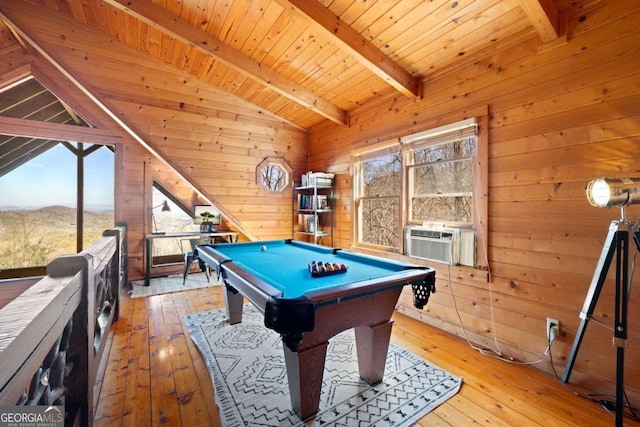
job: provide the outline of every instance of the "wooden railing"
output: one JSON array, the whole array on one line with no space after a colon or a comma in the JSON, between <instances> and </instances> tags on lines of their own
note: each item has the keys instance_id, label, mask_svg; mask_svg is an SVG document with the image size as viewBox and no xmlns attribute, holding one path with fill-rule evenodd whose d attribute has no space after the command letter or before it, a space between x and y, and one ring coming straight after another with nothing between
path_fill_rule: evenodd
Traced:
<instances>
[{"instance_id":1,"label":"wooden railing","mask_svg":"<svg viewBox=\"0 0 640 427\"><path fill-rule=\"evenodd\" d=\"M59 256L47 266L47 275L39 280L12 281L6 290L13 293L22 286L25 290L0 308L0 405L63 405L65 410L65 425L77 424L87 426L92 424L94 405L93 390L109 329L118 316L120 294L127 277L126 224L119 224L116 228L105 231L100 239L89 248L76 255ZM4 287L0 283L0 294Z\"/></svg>"}]
</instances>

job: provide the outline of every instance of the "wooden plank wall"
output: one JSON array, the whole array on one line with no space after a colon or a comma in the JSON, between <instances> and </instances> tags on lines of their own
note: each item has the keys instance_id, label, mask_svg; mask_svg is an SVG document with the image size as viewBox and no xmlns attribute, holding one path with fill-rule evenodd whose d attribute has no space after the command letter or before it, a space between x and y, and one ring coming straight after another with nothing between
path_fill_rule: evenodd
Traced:
<instances>
[{"instance_id":1,"label":"wooden plank wall","mask_svg":"<svg viewBox=\"0 0 640 427\"><path fill-rule=\"evenodd\" d=\"M568 18L568 42L557 47L543 46L535 34L489 58L426 77L423 99L407 99L391 92L351 112L351 124L346 128L323 122L310 132L310 169L337 173L336 247L349 247L352 243L352 182L349 151L474 115L474 110L489 109L489 198L488 236L479 236L488 243L489 279L486 271L435 264L438 290L424 312L412 308L409 294L404 294L400 310L421 320L463 336L459 315L468 338L491 348L499 348L506 358L537 363L542 369L550 370L549 358L545 353L547 316L561 321L561 335L551 349L556 369L562 375L576 332L581 309L611 221L619 218L619 211L590 207L585 198L586 183L601 176L640 176L640 8L624 0L597 2ZM591 320L570 381L584 384L599 392L612 393L615 380L615 349L612 345L613 332ZM629 314L630 334L625 375L627 388L637 396L640 389L640 294L632 292ZM608 280L594 317L612 325L614 284ZM631 220L637 220L640 208L632 205L628 211Z\"/></svg>"},{"instance_id":2,"label":"wooden plank wall","mask_svg":"<svg viewBox=\"0 0 640 427\"><path fill-rule=\"evenodd\" d=\"M143 238L151 231L150 192L154 178L173 192L186 205L203 202L204 195L221 210L230 227L240 232L244 239L263 239L292 237L290 186L283 193L268 193L256 184L255 168L266 156L287 160L296 177L307 170L307 131L294 126L240 99L202 83L195 78L57 13L41 8L10 9L4 6L2 10L50 56L110 111L114 112L115 118L103 117L116 134L124 134L124 142L116 153L116 220L129 223L130 278L134 280L143 277ZM142 143L123 131L116 119L142 139ZM83 102L95 109L95 104L85 95ZM57 73L61 80L69 80Z\"/></svg>"},{"instance_id":3,"label":"wooden plank wall","mask_svg":"<svg viewBox=\"0 0 640 427\"><path fill-rule=\"evenodd\" d=\"M490 271L436 265L439 289L424 312L413 310L405 294L401 310L424 321L461 335L459 316L469 337L519 360L537 361L542 369L550 369L548 356L544 356L546 317L560 319L562 334L551 350L558 370L562 371L577 329L578 317L610 221L617 218L617 211L592 208L585 202L584 191L587 181L602 175L639 176L640 82L640 6L624 0L598 1L568 17L568 44L544 47L534 33L485 60L463 62L462 66L427 76L422 99L409 99L390 91L351 112L349 127L326 123L311 129L309 149L306 132L144 55L45 8L10 11L11 17L135 132L168 162L161 161L127 134L59 74L55 80L64 86L125 142L116 150L117 180L116 220L129 223L130 278L142 278L143 235L151 230L147 198L153 178L172 188L187 205L195 198L193 188L183 182L184 176L217 204L247 238L287 238L291 232L291 193L273 194L264 193L255 183L255 166L268 156L284 158L291 164L295 177L308 169L338 173L335 247L350 247L352 234L352 187L349 152L355 148L458 120L484 110L489 110L489 219L487 241ZM591 322L572 379L603 392L610 392L615 362L611 331ZM626 376L631 393L640 390L640 355L637 344L640 312L637 293L632 294ZM608 282L595 316L611 325L612 284ZM2 75L25 64L12 47L2 49ZM638 218L638 206L629 208L629 217Z\"/></svg>"}]
</instances>

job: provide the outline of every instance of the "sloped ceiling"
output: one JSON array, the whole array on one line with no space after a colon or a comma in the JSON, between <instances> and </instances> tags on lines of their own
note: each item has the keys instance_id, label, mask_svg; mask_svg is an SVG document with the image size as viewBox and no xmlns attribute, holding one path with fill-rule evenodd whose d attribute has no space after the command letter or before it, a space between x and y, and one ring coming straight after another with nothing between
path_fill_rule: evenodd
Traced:
<instances>
[{"instance_id":1,"label":"sloped ceiling","mask_svg":"<svg viewBox=\"0 0 640 427\"><path fill-rule=\"evenodd\" d=\"M68 106L61 101L34 78L27 78L0 92L0 116L42 122L89 127L86 123ZM10 172L30 160L47 151L63 141L49 139L33 138L0 134L0 177Z\"/></svg>"},{"instance_id":2,"label":"sloped ceiling","mask_svg":"<svg viewBox=\"0 0 640 427\"><path fill-rule=\"evenodd\" d=\"M539 37L541 43L553 43L562 38L562 18L564 8L575 7L575 2L546 0L383 0L373 1L351 0L289 0L179 1L117 0L88 1L72 0L23 1L1 0L0 4L22 4L26 7L45 7L61 12L138 50L181 69L217 88L239 97L303 129L309 129L325 119L345 126L349 124L349 111L390 90L406 97L429 97L429 77L467 66L526 38Z\"/></svg>"}]
</instances>

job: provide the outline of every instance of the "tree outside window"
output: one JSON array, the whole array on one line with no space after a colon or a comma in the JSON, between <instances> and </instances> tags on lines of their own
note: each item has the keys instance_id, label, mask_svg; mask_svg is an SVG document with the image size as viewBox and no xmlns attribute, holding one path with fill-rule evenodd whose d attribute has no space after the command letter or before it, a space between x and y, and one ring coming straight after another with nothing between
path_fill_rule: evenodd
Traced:
<instances>
[{"instance_id":1,"label":"tree outside window","mask_svg":"<svg viewBox=\"0 0 640 427\"><path fill-rule=\"evenodd\" d=\"M410 213L409 222L452 222L466 224L473 224L473 174L472 159L475 152L475 137L434 145L430 145L413 150L412 157L413 165L409 165L410 205Z\"/></svg>"},{"instance_id":2,"label":"tree outside window","mask_svg":"<svg viewBox=\"0 0 640 427\"><path fill-rule=\"evenodd\" d=\"M361 165L361 196L359 200L359 211L360 224L359 242L379 246L394 248L400 244L400 215L402 168L400 153L393 153L380 156L363 161Z\"/></svg>"},{"instance_id":3,"label":"tree outside window","mask_svg":"<svg viewBox=\"0 0 640 427\"><path fill-rule=\"evenodd\" d=\"M288 185L292 171L291 168L284 159L272 158L266 158L256 167L256 181L265 191L272 192L282 192Z\"/></svg>"}]
</instances>

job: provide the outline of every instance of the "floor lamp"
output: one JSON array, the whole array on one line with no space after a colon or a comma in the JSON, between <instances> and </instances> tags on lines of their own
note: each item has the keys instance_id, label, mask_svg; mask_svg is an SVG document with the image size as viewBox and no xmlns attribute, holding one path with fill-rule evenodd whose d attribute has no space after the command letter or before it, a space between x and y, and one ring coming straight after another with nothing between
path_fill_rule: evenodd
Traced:
<instances>
[{"instance_id":1,"label":"floor lamp","mask_svg":"<svg viewBox=\"0 0 640 427\"><path fill-rule=\"evenodd\" d=\"M581 321L567 362L562 380L564 384L568 381L588 323L593 313L606 278L612 260L615 254L615 309L613 345L616 346L616 397L615 418L617 427L623 427L624 407L624 358L627 339L627 326L628 302L631 285L631 281L628 274L630 236L635 241L636 247L640 251L640 233L638 229L638 224L627 220L625 210L628 205L640 203L640 178L626 178L620 179L600 178L589 183L587 187L587 198L592 205L598 207L609 207L616 206L621 208L621 219L612 222L593 276L580 316Z\"/></svg>"}]
</instances>

